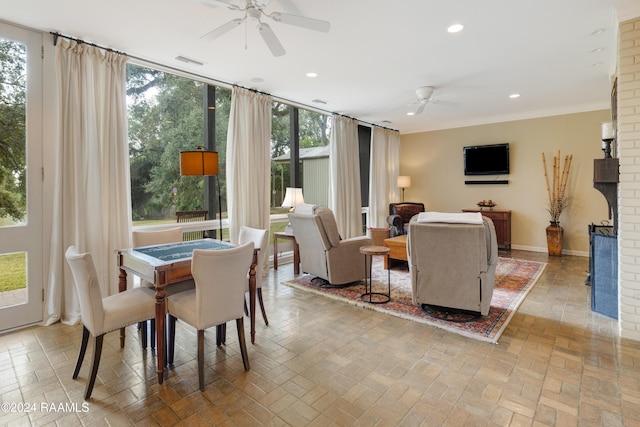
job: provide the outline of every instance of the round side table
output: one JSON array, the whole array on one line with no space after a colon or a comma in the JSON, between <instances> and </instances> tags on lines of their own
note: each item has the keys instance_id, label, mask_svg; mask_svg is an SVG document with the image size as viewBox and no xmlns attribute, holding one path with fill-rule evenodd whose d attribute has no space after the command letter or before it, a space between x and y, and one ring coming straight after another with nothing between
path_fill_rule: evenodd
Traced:
<instances>
[{"instance_id":1,"label":"round side table","mask_svg":"<svg viewBox=\"0 0 640 427\"><path fill-rule=\"evenodd\" d=\"M384 246L364 246L359 249L360 253L364 255L365 259L365 292L361 296L361 300L368 303L377 304L383 304L390 301L390 269L388 269L388 282L387 293L377 292L373 292L372 285L372 266L373 256L377 255L386 256L388 261L389 259L390 249ZM367 278L367 258L369 262L368 271L368 281Z\"/></svg>"}]
</instances>

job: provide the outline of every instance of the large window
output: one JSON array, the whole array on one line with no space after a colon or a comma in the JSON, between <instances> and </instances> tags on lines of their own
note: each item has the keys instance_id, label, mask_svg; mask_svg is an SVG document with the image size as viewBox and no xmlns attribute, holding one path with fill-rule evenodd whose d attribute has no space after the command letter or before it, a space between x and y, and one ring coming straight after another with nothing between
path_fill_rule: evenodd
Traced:
<instances>
[{"instance_id":1,"label":"large window","mask_svg":"<svg viewBox=\"0 0 640 427\"><path fill-rule=\"evenodd\" d=\"M127 64L127 90L132 202L132 218L134 225L175 222L177 211L207 210L209 220L218 217L217 183L222 191L222 216L226 218L226 182L225 178L226 137L230 100L230 90L218 88L212 91L206 84L187 78L133 64ZM178 156L181 151L192 151L201 146L219 151L220 174L217 178L186 176L180 176Z\"/></svg>"},{"instance_id":2,"label":"large window","mask_svg":"<svg viewBox=\"0 0 640 427\"><path fill-rule=\"evenodd\" d=\"M329 168L329 142L331 118L327 115L292 107L281 103L274 103L272 134L272 204L274 208L280 206L284 197L286 187L297 187L303 189L305 202L315 204L328 205Z\"/></svg>"},{"instance_id":3,"label":"large window","mask_svg":"<svg viewBox=\"0 0 640 427\"><path fill-rule=\"evenodd\" d=\"M223 221L224 237L228 239L226 193L226 142L231 100L231 90L134 64L127 64L127 90L132 198L132 218L134 226L176 222L176 211L207 210L209 219L217 219L220 204ZM331 119L330 115L302 109L275 100L272 107L271 170L271 233L284 230L288 222L287 209L281 207L287 186L303 188L305 202L327 206L329 182L329 146ZM179 169L179 151L194 150L200 146L219 152L219 175L215 177L181 177ZM368 150L363 164L368 171ZM218 186L221 195L218 200Z\"/></svg>"},{"instance_id":4,"label":"large window","mask_svg":"<svg viewBox=\"0 0 640 427\"><path fill-rule=\"evenodd\" d=\"M329 154L330 116L297 108L278 102L274 102L273 107L271 156L272 160L271 188L272 192L271 197L272 212L271 233L283 231L288 223L286 215L288 208L281 208L287 187L302 188L305 202L315 204L328 205L329 170ZM282 246L285 251L290 250L290 242L284 242Z\"/></svg>"}]
</instances>

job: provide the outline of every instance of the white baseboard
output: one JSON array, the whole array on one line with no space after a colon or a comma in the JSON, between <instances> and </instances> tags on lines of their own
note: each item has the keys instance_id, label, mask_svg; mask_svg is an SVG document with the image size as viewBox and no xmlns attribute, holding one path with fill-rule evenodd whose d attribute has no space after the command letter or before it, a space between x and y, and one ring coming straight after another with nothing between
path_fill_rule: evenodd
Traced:
<instances>
[{"instance_id":1,"label":"white baseboard","mask_svg":"<svg viewBox=\"0 0 640 427\"><path fill-rule=\"evenodd\" d=\"M549 248L543 247L538 247L518 245L512 245L512 249L527 251L534 252L547 253ZM580 256L585 257L589 257L589 253L584 251L569 250L563 249L562 254L567 255Z\"/></svg>"}]
</instances>

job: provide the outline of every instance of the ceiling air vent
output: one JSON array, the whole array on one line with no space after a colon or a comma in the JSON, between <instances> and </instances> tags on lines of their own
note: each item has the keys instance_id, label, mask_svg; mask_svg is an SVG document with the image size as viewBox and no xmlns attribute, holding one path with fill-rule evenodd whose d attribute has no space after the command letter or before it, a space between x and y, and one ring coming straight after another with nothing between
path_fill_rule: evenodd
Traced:
<instances>
[{"instance_id":1,"label":"ceiling air vent","mask_svg":"<svg viewBox=\"0 0 640 427\"><path fill-rule=\"evenodd\" d=\"M185 63L198 65L200 66L204 65L204 63L187 57L180 55L179 55L174 58L174 59Z\"/></svg>"}]
</instances>

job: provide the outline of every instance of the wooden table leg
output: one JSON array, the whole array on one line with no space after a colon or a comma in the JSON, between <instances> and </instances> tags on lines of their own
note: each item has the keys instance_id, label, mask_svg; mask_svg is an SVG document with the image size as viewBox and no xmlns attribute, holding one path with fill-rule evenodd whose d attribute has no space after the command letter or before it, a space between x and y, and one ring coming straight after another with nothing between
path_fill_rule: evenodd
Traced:
<instances>
[{"instance_id":1,"label":"wooden table leg","mask_svg":"<svg viewBox=\"0 0 640 427\"><path fill-rule=\"evenodd\" d=\"M278 268L278 257L277 244L278 238L274 236L273 243L274 247L273 254L273 266L274 270L277 270Z\"/></svg>"},{"instance_id":2,"label":"wooden table leg","mask_svg":"<svg viewBox=\"0 0 640 427\"><path fill-rule=\"evenodd\" d=\"M156 281L155 285L156 291L156 314L155 318L156 328L156 341L157 363L158 384L163 384L164 374L164 369L166 361L166 321L166 304L165 295L166 277L165 272L156 273Z\"/></svg>"},{"instance_id":3,"label":"wooden table leg","mask_svg":"<svg viewBox=\"0 0 640 427\"><path fill-rule=\"evenodd\" d=\"M300 259L299 246L295 240L294 238L293 243L293 248L294 252L293 257L294 255L294 274L299 276L300 272Z\"/></svg>"},{"instance_id":4,"label":"wooden table leg","mask_svg":"<svg viewBox=\"0 0 640 427\"><path fill-rule=\"evenodd\" d=\"M253 259L250 267L249 274L249 285L250 319L251 343L254 344L255 342L255 317L256 295L256 267L258 260L258 253L259 249L254 249Z\"/></svg>"}]
</instances>

